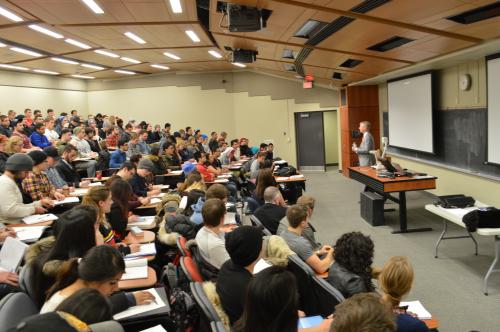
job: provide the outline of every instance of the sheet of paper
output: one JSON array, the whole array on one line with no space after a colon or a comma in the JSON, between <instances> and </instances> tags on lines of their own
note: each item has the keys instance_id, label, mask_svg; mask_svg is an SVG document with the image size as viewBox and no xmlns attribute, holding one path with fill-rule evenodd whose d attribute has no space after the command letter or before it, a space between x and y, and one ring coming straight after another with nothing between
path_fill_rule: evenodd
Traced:
<instances>
[{"instance_id":1,"label":"sheet of paper","mask_svg":"<svg viewBox=\"0 0 500 332\"><path fill-rule=\"evenodd\" d=\"M138 267L147 266L147 259L145 258L138 258L140 259L126 260L125 263L126 268L131 268Z\"/></svg>"},{"instance_id":2,"label":"sheet of paper","mask_svg":"<svg viewBox=\"0 0 500 332\"><path fill-rule=\"evenodd\" d=\"M92 182L94 183L90 183L89 186L90 187L95 187L104 185L101 183L103 182Z\"/></svg>"},{"instance_id":3,"label":"sheet of paper","mask_svg":"<svg viewBox=\"0 0 500 332\"><path fill-rule=\"evenodd\" d=\"M77 188L72 192L71 191L70 196L82 196L86 194L90 190L87 188Z\"/></svg>"},{"instance_id":4,"label":"sheet of paper","mask_svg":"<svg viewBox=\"0 0 500 332\"><path fill-rule=\"evenodd\" d=\"M415 314L419 317L418 318L423 320L432 318L432 316L424 307L420 301L416 300L417 301L412 301L400 302L400 306L408 306L408 307L407 311Z\"/></svg>"},{"instance_id":5,"label":"sheet of paper","mask_svg":"<svg viewBox=\"0 0 500 332\"><path fill-rule=\"evenodd\" d=\"M165 307L165 304L155 289L151 288L146 290L155 296L155 301L152 302L146 305L142 305L131 307L124 311L114 315L113 318L116 320L124 319L124 318L136 315L150 311Z\"/></svg>"},{"instance_id":6,"label":"sheet of paper","mask_svg":"<svg viewBox=\"0 0 500 332\"><path fill-rule=\"evenodd\" d=\"M132 222L128 224L128 226L147 227L151 226L154 222L154 220L155 216L144 216L142 217L138 217L138 221Z\"/></svg>"},{"instance_id":7,"label":"sheet of paper","mask_svg":"<svg viewBox=\"0 0 500 332\"><path fill-rule=\"evenodd\" d=\"M153 327L140 331L141 332L167 332L161 325L158 325Z\"/></svg>"},{"instance_id":8,"label":"sheet of paper","mask_svg":"<svg viewBox=\"0 0 500 332\"><path fill-rule=\"evenodd\" d=\"M157 204L161 202L161 200L162 199L158 198L155 197L151 199L150 204Z\"/></svg>"},{"instance_id":9,"label":"sheet of paper","mask_svg":"<svg viewBox=\"0 0 500 332\"><path fill-rule=\"evenodd\" d=\"M122 280L143 279L148 277L148 269L147 264L146 266L130 267L126 267L125 272L122 276L121 280Z\"/></svg>"},{"instance_id":10,"label":"sheet of paper","mask_svg":"<svg viewBox=\"0 0 500 332\"><path fill-rule=\"evenodd\" d=\"M302 174L298 174L300 175L294 175L290 176L290 179L300 179L304 178L304 175Z\"/></svg>"},{"instance_id":11,"label":"sheet of paper","mask_svg":"<svg viewBox=\"0 0 500 332\"><path fill-rule=\"evenodd\" d=\"M6 238L4 243L0 251L0 267L6 271L15 272L20 264L24 256L25 251L29 246L19 240L9 236Z\"/></svg>"},{"instance_id":12,"label":"sheet of paper","mask_svg":"<svg viewBox=\"0 0 500 332\"><path fill-rule=\"evenodd\" d=\"M30 226L26 227L13 227L13 228L16 232L16 238L24 242L33 242L38 240L47 226Z\"/></svg>"},{"instance_id":13,"label":"sheet of paper","mask_svg":"<svg viewBox=\"0 0 500 332\"><path fill-rule=\"evenodd\" d=\"M158 185L158 187L157 185L158 189L163 189L161 190L166 189L167 189L171 186L167 185Z\"/></svg>"},{"instance_id":14,"label":"sheet of paper","mask_svg":"<svg viewBox=\"0 0 500 332\"><path fill-rule=\"evenodd\" d=\"M181 199L179 206L179 209L186 209L188 201L188 197L187 196L183 196Z\"/></svg>"},{"instance_id":15,"label":"sheet of paper","mask_svg":"<svg viewBox=\"0 0 500 332\"><path fill-rule=\"evenodd\" d=\"M227 179L215 179L214 182L217 183L227 183L230 181Z\"/></svg>"},{"instance_id":16,"label":"sheet of paper","mask_svg":"<svg viewBox=\"0 0 500 332\"><path fill-rule=\"evenodd\" d=\"M267 268L272 266L272 265L263 259L261 258L255 265L253 270L253 274L259 273L261 271Z\"/></svg>"},{"instance_id":17,"label":"sheet of paper","mask_svg":"<svg viewBox=\"0 0 500 332\"><path fill-rule=\"evenodd\" d=\"M218 175L217 178L220 179L225 179L230 178L233 176L230 174L221 174L223 175Z\"/></svg>"},{"instance_id":18,"label":"sheet of paper","mask_svg":"<svg viewBox=\"0 0 500 332\"><path fill-rule=\"evenodd\" d=\"M137 257L146 256L156 255L156 251L155 244L153 243L149 243L147 244L141 244L140 247L140 251L126 255L125 258L128 259Z\"/></svg>"},{"instance_id":19,"label":"sheet of paper","mask_svg":"<svg viewBox=\"0 0 500 332\"><path fill-rule=\"evenodd\" d=\"M184 172L181 170L173 170L175 171L171 171L170 174L176 175L180 175Z\"/></svg>"},{"instance_id":20,"label":"sheet of paper","mask_svg":"<svg viewBox=\"0 0 500 332\"><path fill-rule=\"evenodd\" d=\"M38 215L33 215L26 217L22 219L23 222L29 225L38 223L43 222L49 221L56 220L59 218L53 214L40 214Z\"/></svg>"},{"instance_id":21,"label":"sheet of paper","mask_svg":"<svg viewBox=\"0 0 500 332\"><path fill-rule=\"evenodd\" d=\"M53 202L54 206L56 206L69 203L79 203L79 201L78 197L73 197L73 196L71 197L66 197L65 199L57 201L55 199Z\"/></svg>"},{"instance_id":22,"label":"sheet of paper","mask_svg":"<svg viewBox=\"0 0 500 332\"><path fill-rule=\"evenodd\" d=\"M224 217L224 225L229 225L236 224L236 213L234 212L226 212L225 216Z\"/></svg>"},{"instance_id":23,"label":"sheet of paper","mask_svg":"<svg viewBox=\"0 0 500 332\"><path fill-rule=\"evenodd\" d=\"M276 181L284 181L289 180L289 177L276 177Z\"/></svg>"}]
</instances>

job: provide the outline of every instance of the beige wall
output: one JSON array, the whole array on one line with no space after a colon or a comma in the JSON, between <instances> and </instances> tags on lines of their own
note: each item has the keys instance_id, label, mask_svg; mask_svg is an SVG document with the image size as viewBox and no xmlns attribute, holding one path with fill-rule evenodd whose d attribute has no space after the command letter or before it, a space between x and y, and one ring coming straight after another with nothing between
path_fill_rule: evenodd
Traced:
<instances>
[{"instance_id":1,"label":"beige wall","mask_svg":"<svg viewBox=\"0 0 500 332\"><path fill-rule=\"evenodd\" d=\"M38 109L44 111L48 108L52 108L58 113L65 111L68 112L73 109L77 109L81 114L86 115L88 111L87 103L86 82L81 80L62 78L43 75L38 75L5 71L0 71L0 112L5 115L8 110L14 110L18 113L22 113L25 108Z\"/></svg>"},{"instance_id":2,"label":"beige wall","mask_svg":"<svg viewBox=\"0 0 500 332\"><path fill-rule=\"evenodd\" d=\"M337 116L337 112L323 112L324 127L325 147L325 155L327 164L338 164L339 159L338 140L339 134Z\"/></svg>"},{"instance_id":3,"label":"beige wall","mask_svg":"<svg viewBox=\"0 0 500 332\"><path fill-rule=\"evenodd\" d=\"M472 60L442 69L438 73L439 88L440 93L439 98L439 109L459 109L482 108L486 108L486 71L484 58ZM473 175L466 174L462 172L449 170L445 167L436 166L402 157L396 156L393 161L400 163L403 167L434 175L438 177L436 190L430 191L435 194L440 195L462 193L473 196L477 200L481 201L487 204L500 206L500 181L492 180ZM387 111L387 84L379 84L379 98L381 114ZM458 84L460 75L466 73L471 74L472 82L471 89L467 91L461 91Z\"/></svg>"}]
</instances>

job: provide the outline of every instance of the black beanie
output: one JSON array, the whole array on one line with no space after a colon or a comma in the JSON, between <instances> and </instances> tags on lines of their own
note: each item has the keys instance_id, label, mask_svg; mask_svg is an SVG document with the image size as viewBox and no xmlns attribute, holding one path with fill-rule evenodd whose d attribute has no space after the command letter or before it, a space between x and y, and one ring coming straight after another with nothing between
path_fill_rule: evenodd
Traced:
<instances>
[{"instance_id":1,"label":"black beanie","mask_svg":"<svg viewBox=\"0 0 500 332\"><path fill-rule=\"evenodd\" d=\"M262 247L262 232L257 228L250 226L240 226L226 235L225 243L226 249L233 263L242 267L246 267L255 261L259 257Z\"/></svg>"},{"instance_id":2,"label":"black beanie","mask_svg":"<svg viewBox=\"0 0 500 332\"><path fill-rule=\"evenodd\" d=\"M45 152L37 150L35 150L30 152L29 151L28 155L33 161L34 166L38 165L45 161L47 159L47 155Z\"/></svg>"}]
</instances>

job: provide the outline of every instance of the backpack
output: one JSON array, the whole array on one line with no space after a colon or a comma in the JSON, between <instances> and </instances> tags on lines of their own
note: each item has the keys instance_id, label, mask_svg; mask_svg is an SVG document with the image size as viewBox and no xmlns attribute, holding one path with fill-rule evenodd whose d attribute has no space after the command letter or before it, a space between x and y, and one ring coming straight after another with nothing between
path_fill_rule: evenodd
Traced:
<instances>
[{"instance_id":1,"label":"backpack","mask_svg":"<svg viewBox=\"0 0 500 332\"><path fill-rule=\"evenodd\" d=\"M169 316L176 324L176 332L191 332L195 331L195 328L199 319L199 315L193 298L188 292L184 291L180 288L176 287L171 291L169 299L171 310Z\"/></svg>"},{"instance_id":2,"label":"backpack","mask_svg":"<svg viewBox=\"0 0 500 332\"><path fill-rule=\"evenodd\" d=\"M181 214L175 215L170 215L166 217L164 226L167 233L177 233L185 237L187 240L194 239L198 230L204 225L202 224L198 225L192 222L189 217Z\"/></svg>"},{"instance_id":3,"label":"backpack","mask_svg":"<svg viewBox=\"0 0 500 332\"><path fill-rule=\"evenodd\" d=\"M284 177L288 177L297 174L297 173L296 169L292 166L285 166L287 167L283 167L275 171L275 175L277 176Z\"/></svg>"}]
</instances>

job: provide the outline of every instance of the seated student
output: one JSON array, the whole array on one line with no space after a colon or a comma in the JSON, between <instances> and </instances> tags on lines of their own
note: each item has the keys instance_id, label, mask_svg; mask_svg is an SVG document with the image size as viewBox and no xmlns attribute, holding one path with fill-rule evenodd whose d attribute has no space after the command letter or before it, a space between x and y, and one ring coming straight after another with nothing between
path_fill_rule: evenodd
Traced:
<instances>
[{"instance_id":1,"label":"seated student","mask_svg":"<svg viewBox=\"0 0 500 332\"><path fill-rule=\"evenodd\" d=\"M108 147L116 147L118 146L118 142L120 139L120 132L118 127L117 126L113 126L108 130L108 134L106 138L107 143Z\"/></svg>"},{"instance_id":2,"label":"seated student","mask_svg":"<svg viewBox=\"0 0 500 332\"><path fill-rule=\"evenodd\" d=\"M72 131L66 128L61 130L60 140L57 142L56 146L59 153L61 155L64 149L70 142L72 138Z\"/></svg>"},{"instance_id":3,"label":"seated student","mask_svg":"<svg viewBox=\"0 0 500 332\"><path fill-rule=\"evenodd\" d=\"M82 187L88 187L90 183L88 180L82 181L80 176L74 167L72 163L77 157L77 149L73 145L69 144L64 148L61 157L55 166L55 168L58 172L61 177L69 186Z\"/></svg>"},{"instance_id":4,"label":"seated student","mask_svg":"<svg viewBox=\"0 0 500 332\"><path fill-rule=\"evenodd\" d=\"M119 168L126 162L127 158L128 142L124 140L120 140L117 144L117 149L110 154L110 158L109 165L110 168Z\"/></svg>"},{"instance_id":5,"label":"seated student","mask_svg":"<svg viewBox=\"0 0 500 332\"><path fill-rule=\"evenodd\" d=\"M240 141L240 154L241 156L252 157L253 155L251 148L249 146L249 140L246 138L241 138Z\"/></svg>"},{"instance_id":6,"label":"seated student","mask_svg":"<svg viewBox=\"0 0 500 332\"><path fill-rule=\"evenodd\" d=\"M111 193L113 202L109 213L107 213L107 218L112 227L115 232L115 236L122 241L126 237L127 233L126 229L128 224L129 223L137 220L137 216L130 214L130 208L129 203L133 194L131 186L127 181L120 179L115 179L110 186Z\"/></svg>"},{"instance_id":7,"label":"seated student","mask_svg":"<svg viewBox=\"0 0 500 332\"><path fill-rule=\"evenodd\" d=\"M307 226L302 232L302 236L308 240L313 248L315 250L319 249L321 245L317 242L314 234L315 230L309 221ZM312 216L314 210L315 204L315 199L311 196L307 195L303 195L299 197L296 204L306 206L308 211L308 216L309 220ZM289 224L286 215L279 223L278 229L276 234L279 235L289 227Z\"/></svg>"},{"instance_id":8,"label":"seated student","mask_svg":"<svg viewBox=\"0 0 500 332\"><path fill-rule=\"evenodd\" d=\"M19 278L17 273L0 269L0 300L5 296L10 293L19 291ZM3 243L7 237L11 237L16 238L16 233L14 229L6 227L2 224L0 224L0 243Z\"/></svg>"},{"instance_id":9,"label":"seated student","mask_svg":"<svg viewBox=\"0 0 500 332\"><path fill-rule=\"evenodd\" d=\"M261 256L262 246L263 241L261 231L255 227L247 226L241 226L226 235L226 249L230 257L222 266L219 272L216 284L216 291L220 298L221 304L223 308L230 320L232 325L242 316L247 287L251 280L254 267Z\"/></svg>"},{"instance_id":10,"label":"seated student","mask_svg":"<svg viewBox=\"0 0 500 332\"><path fill-rule=\"evenodd\" d=\"M167 171L168 167L160 154L160 150L159 147L152 147L150 153L150 155L146 156L147 159L151 160L154 165L154 169L153 174L156 175L162 175L167 174Z\"/></svg>"},{"instance_id":11,"label":"seated student","mask_svg":"<svg viewBox=\"0 0 500 332\"><path fill-rule=\"evenodd\" d=\"M42 149L49 146L52 146L52 144L45 135L45 124L43 123L37 123L34 128L34 130L30 137L31 144Z\"/></svg>"},{"instance_id":12,"label":"seated student","mask_svg":"<svg viewBox=\"0 0 500 332\"><path fill-rule=\"evenodd\" d=\"M119 292L118 283L125 271L125 263L119 251L112 247L104 245L100 245L92 248L81 258L74 257L64 262L57 276L56 282L49 290L47 294L47 300L41 309L40 313L44 313L54 311L59 304L76 292L84 288L92 288L98 291L103 295L110 298L111 304L111 310L113 314L126 310L131 306L145 304L154 299L154 296L148 292L138 292L126 294L122 292Z\"/></svg>"},{"instance_id":13,"label":"seated student","mask_svg":"<svg viewBox=\"0 0 500 332\"><path fill-rule=\"evenodd\" d=\"M206 192L207 189L202 176L195 168L196 167L192 164L187 164L194 169L188 173L188 174L185 181L183 183L179 184L178 188L179 192L187 192L187 193L193 190L200 190L204 192Z\"/></svg>"},{"instance_id":14,"label":"seated student","mask_svg":"<svg viewBox=\"0 0 500 332\"><path fill-rule=\"evenodd\" d=\"M258 202L259 206L265 204L264 197L264 192L267 187L272 186L277 187L277 184L270 168L268 168L259 170L259 173L256 184L256 188L251 197Z\"/></svg>"},{"instance_id":15,"label":"seated student","mask_svg":"<svg viewBox=\"0 0 500 332\"><path fill-rule=\"evenodd\" d=\"M203 176L203 180L206 182L213 182L215 178L214 174L209 172L208 170L207 163L207 154L204 152L196 152L195 154L195 158L197 162L197 163L196 167L199 173Z\"/></svg>"},{"instance_id":16,"label":"seated student","mask_svg":"<svg viewBox=\"0 0 500 332\"><path fill-rule=\"evenodd\" d=\"M146 130L148 135L147 138L147 144L151 144L159 142L161 138L161 126L158 124L155 125L153 130L152 124L148 124Z\"/></svg>"},{"instance_id":17,"label":"seated student","mask_svg":"<svg viewBox=\"0 0 500 332\"><path fill-rule=\"evenodd\" d=\"M55 309L55 312L50 312L31 316L26 318L19 324L15 327L8 330L10 332L18 332L16 331L31 332L47 331L58 332L86 332L90 331L89 325L112 320L112 314L109 302L99 291L91 288L82 288L66 299Z\"/></svg>"},{"instance_id":18,"label":"seated student","mask_svg":"<svg viewBox=\"0 0 500 332\"><path fill-rule=\"evenodd\" d=\"M51 207L53 204L51 199L45 198L32 202L34 203L24 204L22 194L16 182L16 180L22 181L33 168L33 162L31 158L25 154L18 153L10 156L5 165L5 171L1 177L0 175L0 186L2 189L2 198L0 201L0 223L10 224L13 223L20 223L22 218L35 214L42 214L47 212L46 207Z\"/></svg>"},{"instance_id":19,"label":"seated student","mask_svg":"<svg viewBox=\"0 0 500 332\"><path fill-rule=\"evenodd\" d=\"M334 262L330 269L326 280L336 288L347 298L355 294L374 291L374 287L371 280L372 276L372 270L371 266L373 261L374 253L374 245L369 236L366 236L359 232L350 232L342 235L337 241L334 247Z\"/></svg>"},{"instance_id":20,"label":"seated student","mask_svg":"<svg viewBox=\"0 0 500 332\"><path fill-rule=\"evenodd\" d=\"M96 208L98 212L97 219L99 223L99 230L103 237L104 243L115 246L119 249L122 254L125 255L136 252L140 249L140 244L133 244L127 245L121 242L122 238L116 234L112 226L108 221L105 215L110 212L112 203L113 203L112 196L109 188L101 186L102 187L91 187L87 194L83 198L82 205L88 205Z\"/></svg>"},{"instance_id":21,"label":"seated student","mask_svg":"<svg viewBox=\"0 0 500 332\"><path fill-rule=\"evenodd\" d=\"M225 243L225 233L219 229L224 223L224 218L226 211L225 204L220 199L215 198L209 199L203 204L202 212L203 226L197 233L195 238L201 255L205 260L207 262L219 270L223 263L229 259L229 256L226 250Z\"/></svg>"},{"instance_id":22,"label":"seated student","mask_svg":"<svg viewBox=\"0 0 500 332\"><path fill-rule=\"evenodd\" d=\"M23 145L22 138L18 136L11 136L8 140L6 144L5 151L8 155L11 155L15 153L26 153L30 151L31 150L27 150L23 149Z\"/></svg>"},{"instance_id":23,"label":"seated student","mask_svg":"<svg viewBox=\"0 0 500 332\"><path fill-rule=\"evenodd\" d=\"M208 143L210 151L213 151L218 149L219 147L218 135L217 132L213 131L214 132L211 132L209 143Z\"/></svg>"},{"instance_id":24,"label":"seated student","mask_svg":"<svg viewBox=\"0 0 500 332\"><path fill-rule=\"evenodd\" d=\"M382 300L378 294L368 293L357 294L339 304L335 308L335 316L330 328L330 332L370 331L377 332L394 332L396 329L395 321L389 306Z\"/></svg>"},{"instance_id":25,"label":"seated student","mask_svg":"<svg viewBox=\"0 0 500 332\"><path fill-rule=\"evenodd\" d=\"M59 159L59 155L57 149L52 146L46 148L43 150L47 157L47 164L48 166L45 172L51 184L57 189L62 189L68 187L67 183L64 181L57 171L55 167Z\"/></svg>"},{"instance_id":26,"label":"seated student","mask_svg":"<svg viewBox=\"0 0 500 332\"><path fill-rule=\"evenodd\" d=\"M281 193L278 188L274 187L267 187L264 192L264 198L265 204L261 206L256 210L254 212L254 216L258 218L269 231L273 234L277 234L277 230L281 219L283 219L286 215L287 208Z\"/></svg>"},{"instance_id":27,"label":"seated student","mask_svg":"<svg viewBox=\"0 0 500 332\"><path fill-rule=\"evenodd\" d=\"M95 138L97 137L98 138L100 136L96 136L95 129L90 127L86 127L88 128L85 128L85 139L89 145L92 152L96 153L98 155L101 150L101 146L100 148L99 141Z\"/></svg>"},{"instance_id":28,"label":"seated student","mask_svg":"<svg viewBox=\"0 0 500 332\"><path fill-rule=\"evenodd\" d=\"M250 168L250 178L253 179L257 178L259 173L260 167L261 169L261 164L263 164L266 158L266 152L259 152L256 156L256 157L252 162Z\"/></svg>"},{"instance_id":29,"label":"seated student","mask_svg":"<svg viewBox=\"0 0 500 332\"><path fill-rule=\"evenodd\" d=\"M130 140L128 142L128 148L126 152L128 158L129 158L133 155L139 154L139 155L143 154L141 153L141 149L139 145L139 136L138 134L133 132L130 136ZM122 139L124 139L123 137L122 135Z\"/></svg>"},{"instance_id":30,"label":"seated student","mask_svg":"<svg viewBox=\"0 0 500 332\"><path fill-rule=\"evenodd\" d=\"M89 144L85 139L85 132L83 127L76 127L73 131L74 135L70 143L77 148L78 153L78 157L83 158L97 158L97 153L93 152ZM87 170L87 177L91 178L95 177L97 161L95 160L85 160L83 161L75 161L75 168L79 170Z\"/></svg>"},{"instance_id":31,"label":"seated student","mask_svg":"<svg viewBox=\"0 0 500 332\"><path fill-rule=\"evenodd\" d=\"M273 150L274 152L274 147L273 143L269 143L267 147L267 153L266 160L268 160L273 161L274 157Z\"/></svg>"},{"instance_id":32,"label":"seated student","mask_svg":"<svg viewBox=\"0 0 500 332\"><path fill-rule=\"evenodd\" d=\"M290 225L286 231L282 232L280 236L285 239L290 248L317 273L320 274L326 272L330 267L333 261L333 250L331 246L325 245L320 250L314 251L309 241L302 236L302 231L307 227L308 221L308 215L307 210L304 206L298 205L294 205L289 207L286 215Z\"/></svg>"},{"instance_id":33,"label":"seated student","mask_svg":"<svg viewBox=\"0 0 500 332\"><path fill-rule=\"evenodd\" d=\"M148 132L145 130L141 130L139 133L139 140L138 142L140 153L144 155L148 154L152 151L151 150L147 142L148 138Z\"/></svg>"},{"instance_id":34,"label":"seated student","mask_svg":"<svg viewBox=\"0 0 500 332\"><path fill-rule=\"evenodd\" d=\"M158 195L161 190L155 189L150 185L147 184L146 178L152 174L154 170L154 166L152 162L148 159L141 159L138 163L136 172L129 181L133 191L133 193L139 197L149 197Z\"/></svg>"},{"instance_id":35,"label":"seated student","mask_svg":"<svg viewBox=\"0 0 500 332\"><path fill-rule=\"evenodd\" d=\"M6 136L2 135L0 135L0 173L3 173L5 169L5 164L8 159L10 156L11 155L7 153L5 148L8 141L8 139Z\"/></svg>"},{"instance_id":36,"label":"seated student","mask_svg":"<svg viewBox=\"0 0 500 332\"><path fill-rule=\"evenodd\" d=\"M241 318L233 325L232 332L251 332L256 331L269 332L273 331L302 332L328 332L333 319L324 319L320 325L313 328L302 329L298 329L298 321L299 317L298 312L299 300L298 296L297 281L293 274L282 267L273 266L263 270L255 275L249 283L245 300L244 310Z\"/></svg>"},{"instance_id":37,"label":"seated student","mask_svg":"<svg viewBox=\"0 0 500 332\"><path fill-rule=\"evenodd\" d=\"M57 192L55 187L51 184L45 171L48 167L47 156L44 151L32 151L27 154L33 161L34 166L32 170L22 182L22 187L23 191L31 196L32 200L39 200L46 198L61 200L66 197L62 194Z\"/></svg>"},{"instance_id":38,"label":"seated student","mask_svg":"<svg viewBox=\"0 0 500 332\"><path fill-rule=\"evenodd\" d=\"M414 271L412 266L405 257L397 256L389 259L384 266L379 276L379 286L383 293L383 299L392 306L395 317L396 315L397 332L425 332L429 330L425 323L412 315L407 313L404 308L399 307L400 301L410 292L414 277Z\"/></svg>"},{"instance_id":39,"label":"seated student","mask_svg":"<svg viewBox=\"0 0 500 332\"><path fill-rule=\"evenodd\" d=\"M33 271L31 276L34 281L35 297L35 302L41 306L45 300L46 292L53 283L60 269L63 262L74 257L83 257L88 250L96 245L100 245L104 243L102 236L99 231L99 224L97 221L97 210L92 207L79 205L60 215L58 220L54 222L53 226L54 232L54 237L48 237L40 240L29 247L26 253L26 262L32 266Z\"/></svg>"},{"instance_id":40,"label":"seated student","mask_svg":"<svg viewBox=\"0 0 500 332\"><path fill-rule=\"evenodd\" d=\"M167 168L173 170L177 170L181 169L181 167L180 158L179 158L176 150L175 149L175 144L173 143L168 143L164 145L164 150L163 148L164 153L163 158Z\"/></svg>"},{"instance_id":41,"label":"seated student","mask_svg":"<svg viewBox=\"0 0 500 332\"><path fill-rule=\"evenodd\" d=\"M183 163L188 161L193 158L193 155L187 150L187 146L185 141L181 141L177 143L176 146L178 153L181 158L181 162Z\"/></svg>"},{"instance_id":42,"label":"seated student","mask_svg":"<svg viewBox=\"0 0 500 332\"><path fill-rule=\"evenodd\" d=\"M10 127L10 120L8 116L6 115L0 115L0 134L5 136L8 138L12 135L12 131Z\"/></svg>"},{"instance_id":43,"label":"seated student","mask_svg":"<svg viewBox=\"0 0 500 332\"><path fill-rule=\"evenodd\" d=\"M22 152L26 153L30 151L35 149L40 150L40 148L36 147L34 147L31 143L30 138L25 134L24 129L24 125L23 121L18 121L14 128L13 132L11 137L12 137L16 136L21 138L23 144L22 147Z\"/></svg>"}]
</instances>

